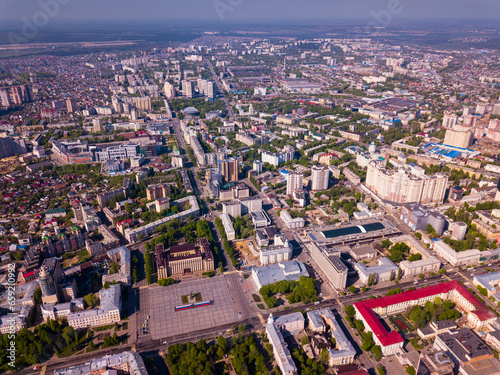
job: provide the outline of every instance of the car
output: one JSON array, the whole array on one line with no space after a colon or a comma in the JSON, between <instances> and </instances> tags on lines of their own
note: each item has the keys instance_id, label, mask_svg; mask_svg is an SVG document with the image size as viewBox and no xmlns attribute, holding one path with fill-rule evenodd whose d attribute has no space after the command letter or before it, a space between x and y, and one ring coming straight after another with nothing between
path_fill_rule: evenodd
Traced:
<instances>
[{"instance_id":1,"label":"car","mask_svg":"<svg viewBox=\"0 0 500 375\"><path fill-rule=\"evenodd\" d=\"M40 365L36 365L38 366L33 367L33 370L38 370L42 367Z\"/></svg>"}]
</instances>

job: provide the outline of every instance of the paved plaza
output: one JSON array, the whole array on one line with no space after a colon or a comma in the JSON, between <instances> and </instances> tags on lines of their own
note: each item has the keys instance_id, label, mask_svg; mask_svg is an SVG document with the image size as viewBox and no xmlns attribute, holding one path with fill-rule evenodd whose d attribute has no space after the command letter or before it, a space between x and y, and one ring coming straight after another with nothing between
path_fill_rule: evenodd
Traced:
<instances>
[{"instance_id":1,"label":"paved plaza","mask_svg":"<svg viewBox=\"0 0 500 375\"><path fill-rule=\"evenodd\" d=\"M232 300L226 279L223 275L218 277L182 282L180 284L154 288L149 289L149 310L151 318L150 331L153 339L160 339L228 324L239 321L239 317ZM192 294L201 293L201 301L212 301L212 305L179 311L175 312L175 307L183 305L182 300L182 296Z\"/></svg>"}]
</instances>

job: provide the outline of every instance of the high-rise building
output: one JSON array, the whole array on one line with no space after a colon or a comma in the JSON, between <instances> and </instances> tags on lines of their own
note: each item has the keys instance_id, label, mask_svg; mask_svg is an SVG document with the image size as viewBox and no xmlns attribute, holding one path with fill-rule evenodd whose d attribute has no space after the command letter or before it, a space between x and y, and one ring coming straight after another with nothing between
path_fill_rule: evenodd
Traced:
<instances>
[{"instance_id":1,"label":"high-rise building","mask_svg":"<svg viewBox=\"0 0 500 375\"><path fill-rule=\"evenodd\" d=\"M410 173L404 168L400 168L396 171L388 170L372 161L368 167L366 182L366 187L376 194L382 199L397 203L411 203L413 202L426 204L429 203L442 203L446 192L448 179L446 175L440 174L415 176Z\"/></svg>"},{"instance_id":2,"label":"high-rise building","mask_svg":"<svg viewBox=\"0 0 500 375\"><path fill-rule=\"evenodd\" d=\"M31 103L32 101L32 99L31 90L29 86L25 84L20 86L21 94L22 101L25 103Z\"/></svg>"},{"instance_id":3,"label":"high-rise building","mask_svg":"<svg viewBox=\"0 0 500 375\"><path fill-rule=\"evenodd\" d=\"M72 113L76 111L76 102L74 100L70 99L69 98L66 102L67 109L68 113Z\"/></svg>"},{"instance_id":4,"label":"high-rise building","mask_svg":"<svg viewBox=\"0 0 500 375\"><path fill-rule=\"evenodd\" d=\"M23 102L23 96L21 90L22 89L18 86L14 86L16 87L11 87L11 89L12 101L14 105L21 105Z\"/></svg>"},{"instance_id":5,"label":"high-rise building","mask_svg":"<svg viewBox=\"0 0 500 375\"><path fill-rule=\"evenodd\" d=\"M444 142L445 145L457 147L462 148L467 148L472 145L473 139L473 132L466 128L460 127L458 130L456 126L455 129L448 129L446 132Z\"/></svg>"},{"instance_id":6,"label":"high-rise building","mask_svg":"<svg viewBox=\"0 0 500 375\"><path fill-rule=\"evenodd\" d=\"M10 137L0 137L0 159L10 157L16 154L15 145L13 139Z\"/></svg>"},{"instance_id":7,"label":"high-rise building","mask_svg":"<svg viewBox=\"0 0 500 375\"><path fill-rule=\"evenodd\" d=\"M173 99L176 95L176 90L174 86L169 82L165 82L164 86L164 90L166 98L169 99Z\"/></svg>"},{"instance_id":8,"label":"high-rise building","mask_svg":"<svg viewBox=\"0 0 500 375\"><path fill-rule=\"evenodd\" d=\"M216 93L216 89L214 84L215 83L210 81L208 82L207 83L207 90L205 94L208 98L212 99L214 98Z\"/></svg>"},{"instance_id":9,"label":"high-rise building","mask_svg":"<svg viewBox=\"0 0 500 375\"><path fill-rule=\"evenodd\" d=\"M182 82L182 87L183 95L188 98L193 98L193 83L190 81L185 80L183 81Z\"/></svg>"},{"instance_id":10,"label":"high-rise building","mask_svg":"<svg viewBox=\"0 0 500 375\"><path fill-rule=\"evenodd\" d=\"M8 88L0 88L0 94L1 102L4 107L10 107L12 103L11 102L9 90Z\"/></svg>"},{"instance_id":11,"label":"high-rise building","mask_svg":"<svg viewBox=\"0 0 500 375\"><path fill-rule=\"evenodd\" d=\"M238 159L234 158L230 158L225 160L219 161L219 170L222 174L227 182L237 182L239 178L239 163Z\"/></svg>"},{"instance_id":12,"label":"high-rise building","mask_svg":"<svg viewBox=\"0 0 500 375\"><path fill-rule=\"evenodd\" d=\"M263 165L262 161L256 160L253 163L253 168L256 172L257 174L261 174L263 169Z\"/></svg>"},{"instance_id":13,"label":"high-rise building","mask_svg":"<svg viewBox=\"0 0 500 375\"><path fill-rule=\"evenodd\" d=\"M328 189L329 177L329 171L328 167L324 166L313 166L312 171L312 186L311 190L314 191L319 191L326 190Z\"/></svg>"},{"instance_id":14,"label":"high-rise building","mask_svg":"<svg viewBox=\"0 0 500 375\"><path fill-rule=\"evenodd\" d=\"M39 277L40 278L38 278L42 292L42 295L46 297L56 294L56 288L53 277L52 276L49 269L44 265L43 264L40 270Z\"/></svg>"},{"instance_id":15,"label":"high-rise building","mask_svg":"<svg viewBox=\"0 0 500 375\"><path fill-rule=\"evenodd\" d=\"M103 127L102 120L97 118L96 118L94 119L93 120L93 128L94 132L101 132L103 131Z\"/></svg>"},{"instance_id":16,"label":"high-rise building","mask_svg":"<svg viewBox=\"0 0 500 375\"><path fill-rule=\"evenodd\" d=\"M458 118L455 114L450 112L446 112L443 117L443 127L447 129L453 129L456 124L457 124Z\"/></svg>"},{"instance_id":17,"label":"high-rise building","mask_svg":"<svg viewBox=\"0 0 500 375\"><path fill-rule=\"evenodd\" d=\"M298 172L292 172L294 173L289 173L287 176L287 187L286 191L287 195L292 195L294 190L303 190L303 174Z\"/></svg>"}]
</instances>

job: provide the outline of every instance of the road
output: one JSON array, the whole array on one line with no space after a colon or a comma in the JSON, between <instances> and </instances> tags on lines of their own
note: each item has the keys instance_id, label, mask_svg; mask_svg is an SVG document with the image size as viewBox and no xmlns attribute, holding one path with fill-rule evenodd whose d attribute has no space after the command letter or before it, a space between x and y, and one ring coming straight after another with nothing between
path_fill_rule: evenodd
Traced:
<instances>
[{"instance_id":1,"label":"road","mask_svg":"<svg viewBox=\"0 0 500 375\"><path fill-rule=\"evenodd\" d=\"M217 87L217 89L219 93L223 93L224 91L215 72L211 63L208 59L204 58L204 62L211 72L212 76L213 79ZM226 107L230 120L234 120L235 117L232 109L225 96L225 94L222 98L226 106Z\"/></svg>"}]
</instances>

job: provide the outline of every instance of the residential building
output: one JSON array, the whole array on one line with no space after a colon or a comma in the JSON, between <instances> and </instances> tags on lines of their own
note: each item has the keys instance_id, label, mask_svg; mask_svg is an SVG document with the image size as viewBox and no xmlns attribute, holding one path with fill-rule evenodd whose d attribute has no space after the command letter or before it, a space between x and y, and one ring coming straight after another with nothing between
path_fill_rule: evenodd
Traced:
<instances>
[{"instance_id":1,"label":"residential building","mask_svg":"<svg viewBox=\"0 0 500 375\"><path fill-rule=\"evenodd\" d=\"M332 338L335 338L335 347L332 349L328 349L329 357L329 366L339 366L353 363L356 352L351 342L347 338L331 310L327 308L323 308L323 309L307 312L308 324L309 329L313 332L319 332L324 333L328 330Z\"/></svg>"},{"instance_id":2,"label":"residential building","mask_svg":"<svg viewBox=\"0 0 500 375\"><path fill-rule=\"evenodd\" d=\"M227 183L232 182L237 182L239 179L239 160L236 158L231 158L229 159L223 160L218 162L218 165L220 173L224 176L225 180Z\"/></svg>"},{"instance_id":3,"label":"residential building","mask_svg":"<svg viewBox=\"0 0 500 375\"><path fill-rule=\"evenodd\" d=\"M135 352L124 352L117 354L108 354L101 358L92 359L84 364L75 366L69 368L54 370L54 375L87 375L91 374L114 375L120 374L141 375L148 375L148 372L140 354Z\"/></svg>"},{"instance_id":4,"label":"residential building","mask_svg":"<svg viewBox=\"0 0 500 375\"><path fill-rule=\"evenodd\" d=\"M294 190L303 190L303 174L299 172L293 172L287 174L287 185L286 194L290 196L291 196Z\"/></svg>"},{"instance_id":5,"label":"residential building","mask_svg":"<svg viewBox=\"0 0 500 375\"><path fill-rule=\"evenodd\" d=\"M313 166L311 175L312 185L311 191L313 191L313 192L326 190L328 189L329 181L329 171L328 167L324 166Z\"/></svg>"},{"instance_id":6,"label":"residential building","mask_svg":"<svg viewBox=\"0 0 500 375\"><path fill-rule=\"evenodd\" d=\"M457 129L457 125L454 129L447 129L446 131L445 138L443 144L449 146L457 147L466 149L470 147L473 142L473 138L474 134L469 128Z\"/></svg>"},{"instance_id":7,"label":"residential building","mask_svg":"<svg viewBox=\"0 0 500 375\"><path fill-rule=\"evenodd\" d=\"M400 168L396 171L392 170L388 170L375 163L369 163L366 181L366 187L383 200L401 204L413 202L426 204L431 203L442 203L446 192L448 179L446 175L440 174L418 176L414 176L404 168Z\"/></svg>"}]
</instances>

